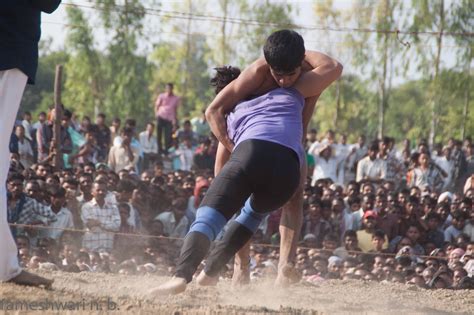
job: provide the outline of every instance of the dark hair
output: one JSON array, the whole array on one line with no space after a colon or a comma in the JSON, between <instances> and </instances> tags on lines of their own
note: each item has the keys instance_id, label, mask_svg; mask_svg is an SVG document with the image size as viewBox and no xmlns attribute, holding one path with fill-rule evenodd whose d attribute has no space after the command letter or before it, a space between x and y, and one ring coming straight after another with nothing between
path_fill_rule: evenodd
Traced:
<instances>
[{"instance_id":1,"label":"dark hair","mask_svg":"<svg viewBox=\"0 0 474 315\"><path fill-rule=\"evenodd\" d=\"M271 34L267 39L263 49L264 55L267 62L272 69L278 72L291 72L301 65L304 59L305 51L304 41L301 35L294 31L290 30L280 30Z\"/></svg>"},{"instance_id":2,"label":"dark hair","mask_svg":"<svg viewBox=\"0 0 474 315\"><path fill-rule=\"evenodd\" d=\"M379 229L380 230L377 230L373 233L372 238L376 237L380 238L385 239L385 233L384 231Z\"/></svg>"},{"instance_id":3,"label":"dark hair","mask_svg":"<svg viewBox=\"0 0 474 315\"><path fill-rule=\"evenodd\" d=\"M58 198L62 198L66 196L66 191L64 188L60 187L59 188L57 187L51 186L49 187L48 187L47 191L50 196L51 197Z\"/></svg>"},{"instance_id":4,"label":"dark hair","mask_svg":"<svg viewBox=\"0 0 474 315\"><path fill-rule=\"evenodd\" d=\"M122 134L125 135L133 136L134 132L134 130L130 127L124 127L122 130Z\"/></svg>"},{"instance_id":5,"label":"dark hair","mask_svg":"<svg viewBox=\"0 0 474 315\"><path fill-rule=\"evenodd\" d=\"M7 182L11 182L15 180L18 180L23 182L25 180L23 175L22 175L18 173L10 173L8 177L8 178Z\"/></svg>"},{"instance_id":6,"label":"dark hair","mask_svg":"<svg viewBox=\"0 0 474 315\"><path fill-rule=\"evenodd\" d=\"M221 67L217 67L213 69L217 72L216 74L210 81L211 86L215 87L215 93L216 95L227 85L234 80L240 75L241 71L239 68L230 66L225 66Z\"/></svg>"},{"instance_id":7,"label":"dark hair","mask_svg":"<svg viewBox=\"0 0 474 315\"><path fill-rule=\"evenodd\" d=\"M345 239L347 237L356 237L357 239L357 235L356 231L352 230L347 230L344 232L343 239Z\"/></svg>"}]
</instances>

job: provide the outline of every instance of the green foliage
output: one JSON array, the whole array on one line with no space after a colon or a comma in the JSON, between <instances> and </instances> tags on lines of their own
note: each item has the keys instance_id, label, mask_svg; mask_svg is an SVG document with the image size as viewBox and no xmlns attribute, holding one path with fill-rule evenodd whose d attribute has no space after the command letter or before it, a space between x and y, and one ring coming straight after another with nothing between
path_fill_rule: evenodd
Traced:
<instances>
[{"instance_id":1,"label":"green foliage","mask_svg":"<svg viewBox=\"0 0 474 315\"><path fill-rule=\"evenodd\" d=\"M151 43L153 50L144 53L137 43L144 42L145 2L137 0L99 0L95 2L100 8L99 21L108 33L108 42L99 50L89 18L80 8L67 7L67 23L74 26L68 30L65 49L51 52L48 40L41 41L40 58L36 85L26 87L21 109L37 113L53 103L54 70L57 64L64 64L62 103L80 116L105 112L109 117L136 118L140 129L146 122L154 119L153 106L156 96L164 90L165 83L174 82L176 94L182 97L182 105L179 111L179 119L195 117L207 106L214 96L209 84L212 68L225 62L243 67L260 55L265 38L273 31L291 23L292 5L267 1L219 0L217 8L221 13L212 14L264 22L239 25L221 21L208 22L210 37L195 31L200 23L185 17L181 19L159 18L159 29L181 33L172 40L161 39ZM384 133L400 140L406 137L412 140L429 137L432 124L433 99L436 95L436 141L474 134L474 113L470 100L472 54L474 46L472 37L455 37L456 65L451 69L444 68L442 63L435 64L437 37L432 35L431 48L417 37L402 39L413 42L413 49L405 49L394 34L353 33L344 38L344 51L331 51L337 58L347 50L355 71L345 73L339 83L339 99L335 83L321 95L311 124L321 132L331 129L347 134L352 142L361 132L373 139L380 130L380 111L384 112ZM331 1L315 3L316 24L378 29L402 29L402 18L409 21L410 30L439 30L439 1L357 0L350 11L340 11ZM473 1L460 0L447 2L444 30L455 32L473 32ZM423 69L421 79L409 81L399 86L392 86L392 76L405 74L399 71L408 68L411 63ZM207 15L209 3L187 0L174 7L176 11ZM319 37L324 40L333 41L329 32ZM437 71L439 76L435 83L432 77ZM276 23L273 28L267 22Z\"/></svg>"}]
</instances>

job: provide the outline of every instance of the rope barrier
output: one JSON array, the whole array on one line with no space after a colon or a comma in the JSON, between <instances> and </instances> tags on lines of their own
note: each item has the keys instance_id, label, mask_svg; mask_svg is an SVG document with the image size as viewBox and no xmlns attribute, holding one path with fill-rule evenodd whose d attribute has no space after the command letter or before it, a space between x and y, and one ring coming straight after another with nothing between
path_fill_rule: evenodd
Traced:
<instances>
[{"instance_id":1,"label":"rope barrier","mask_svg":"<svg viewBox=\"0 0 474 315\"><path fill-rule=\"evenodd\" d=\"M29 228L47 230L61 230L65 232L71 232L84 234L89 233L92 231L86 230L75 229L69 228L63 228L37 225L21 224L9 223L9 226L14 227ZM121 236L134 237L152 239L158 239L174 241L179 240L184 240L184 238L178 237L161 236L145 234L129 233L109 231L105 231L111 234ZM350 250L352 251L347 251L348 254L353 255L359 255L384 256L395 257L398 255L394 253L382 253L370 252L356 251ZM298 249L308 250L312 250L321 253L333 253L333 250L323 249L301 246L297 246ZM278 249L281 247L279 245L260 243L252 243L251 246L264 247ZM434 258L440 260L447 260L447 257L442 257L422 255L413 255L419 258Z\"/></svg>"}]
</instances>

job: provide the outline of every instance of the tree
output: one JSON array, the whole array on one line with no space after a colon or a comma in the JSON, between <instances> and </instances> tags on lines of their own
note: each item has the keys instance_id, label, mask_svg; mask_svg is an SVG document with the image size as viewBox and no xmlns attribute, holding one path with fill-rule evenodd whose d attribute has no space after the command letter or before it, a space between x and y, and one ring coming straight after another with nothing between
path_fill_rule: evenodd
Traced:
<instances>
[{"instance_id":1,"label":"tree","mask_svg":"<svg viewBox=\"0 0 474 315\"><path fill-rule=\"evenodd\" d=\"M185 12L184 19L171 20L167 19L162 20L163 26L169 28L176 33L185 30L184 36L184 40L168 41L163 41L157 44L150 58L154 65L153 69L152 82L150 89L156 94L164 88L165 83L170 82L175 83L175 88L176 92L181 98L181 106L179 110L179 116L189 118L194 115L207 106L211 98L211 91L209 83L210 79L208 70L209 68L211 52L207 43L206 37L201 34L193 32L196 26L193 19L191 18L191 14L199 14L201 8L206 8L202 2L186 0L183 4L174 6L176 11Z\"/></svg>"},{"instance_id":2,"label":"tree","mask_svg":"<svg viewBox=\"0 0 474 315\"><path fill-rule=\"evenodd\" d=\"M443 33L446 29L447 23L447 13L445 9L445 0L430 1L426 0L413 0L413 4L414 12L411 24L411 30L415 32L428 31L433 31L438 33L435 41L436 43L434 51L427 48L421 40L421 36L417 33L412 37L417 47L420 60L420 67L424 72L432 77L430 89L430 95L429 100L431 115L429 142L431 145L435 142L436 131L439 121L440 86L438 80L440 68L443 43Z\"/></svg>"},{"instance_id":3,"label":"tree","mask_svg":"<svg viewBox=\"0 0 474 315\"><path fill-rule=\"evenodd\" d=\"M377 134L380 139L384 135L385 123L385 114L388 107L391 88L391 80L393 73L394 67L391 66L399 53L401 45L398 40L397 35L392 33L391 31L398 28L397 22L394 17L399 12L403 9L402 2L390 0L377 1L367 0L361 0L354 3L349 17L354 21L358 28L371 29L376 29L375 34L368 32L354 32L348 36L349 46L354 49L354 57L352 60L355 67L363 71L368 66L370 78L377 83L376 88L378 92L378 108L377 112L378 122ZM366 43L374 39L376 49Z\"/></svg>"},{"instance_id":4,"label":"tree","mask_svg":"<svg viewBox=\"0 0 474 315\"><path fill-rule=\"evenodd\" d=\"M241 37L243 38L243 44L240 51L239 60L240 65L247 65L257 59L262 55L262 48L267 37L273 32L283 28L292 28L293 22L290 14L292 13L293 7L290 3L272 3L268 0L263 1L257 1L248 9L248 20L256 21L252 23L246 23L242 29Z\"/></svg>"},{"instance_id":5,"label":"tree","mask_svg":"<svg viewBox=\"0 0 474 315\"><path fill-rule=\"evenodd\" d=\"M107 48L107 54L103 63L104 67L103 72L108 86L104 103L106 112L110 115L121 117L127 117L132 116L139 122L144 122L150 119L150 106L151 96L148 89L149 79L151 75L149 65L145 57L137 54L137 39L142 36L143 24L143 20L145 16L145 9L140 0L124 0L120 6L115 0L98 0L98 4L101 8L100 14L104 27L113 34L110 43Z\"/></svg>"},{"instance_id":6,"label":"tree","mask_svg":"<svg viewBox=\"0 0 474 315\"><path fill-rule=\"evenodd\" d=\"M68 23L72 25L68 32L66 40L66 46L71 56L66 64L65 68L68 78L65 83L65 89L63 99L66 106L74 106L75 111L79 112L84 115L94 115L98 114L99 108L104 102L105 98L104 88L102 83L104 79L101 58L102 58L94 47L94 42L93 31L87 22L81 9L74 7L67 7L66 11L68 19Z\"/></svg>"}]
</instances>

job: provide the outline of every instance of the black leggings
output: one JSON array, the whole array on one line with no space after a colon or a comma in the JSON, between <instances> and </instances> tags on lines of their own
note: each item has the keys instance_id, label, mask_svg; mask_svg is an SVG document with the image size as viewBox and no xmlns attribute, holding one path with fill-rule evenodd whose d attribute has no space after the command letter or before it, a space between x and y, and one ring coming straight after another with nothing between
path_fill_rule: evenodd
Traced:
<instances>
[{"instance_id":1,"label":"black leggings","mask_svg":"<svg viewBox=\"0 0 474 315\"><path fill-rule=\"evenodd\" d=\"M273 142L252 139L244 141L238 145L221 171L213 181L202 201L200 206L209 206L221 212L228 221L237 212L242 208L246 200L251 196L251 206L257 212L265 213L276 210L285 204L295 192L299 184L300 172L299 160L295 151L282 145Z\"/></svg>"},{"instance_id":2,"label":"black leggings","mask_svg":"<svg viewBox=\"0 0 474 315\"><path fill-rule=\"evenodd\" d=\"M300 175L300 168L298 156L293 150L276 143L260 140L247 140L238 145L232 154L230 159L212 182L200 206L208 206L220 212L228 220L243 207L246 200L251 196L250 205L255 212L266 213L277 209L284 205L292 196L298 187ZM231 257L252 237L253 232L234 220L226 232L222 241L218 243L208 258L205 270L208 275L213 276L217 274ZM206 255L210 247L210 239L200 232L189 232L184 241L175 275L184 278L189 282L201 261Z\"/></svg>"}]
</instances>

